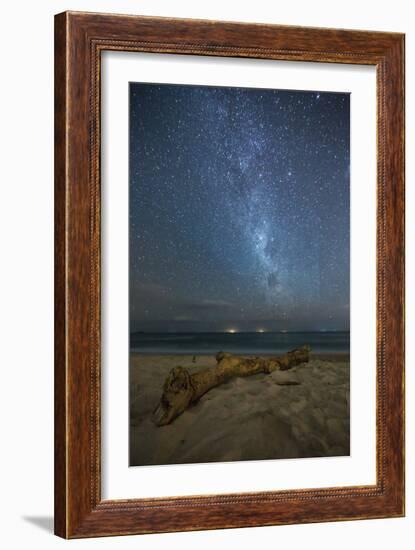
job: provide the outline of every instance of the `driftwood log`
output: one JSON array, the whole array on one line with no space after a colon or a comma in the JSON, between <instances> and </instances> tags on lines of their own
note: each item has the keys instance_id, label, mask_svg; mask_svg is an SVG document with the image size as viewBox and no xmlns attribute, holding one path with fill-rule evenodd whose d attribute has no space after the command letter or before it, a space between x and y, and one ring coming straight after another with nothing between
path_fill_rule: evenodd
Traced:
<instances>
[{"instance_id":1,"label":"driftwood log","mask_svg":"<svg viewBox=\"0 0 415 550\"><path fill-rule=\"evenodd\" d=\"M208 391L234 377L245 377L260 373L268 374L276 370L287 370L295 366L308 361L310 349L307 345L301 348L291 351L280 357L243 357L221 352L216 355L217 364L213 367L208 368L192 374L187 370L179 365L171 370L164 383L160 401L153 413L153 421L158 427L169 424L192 404L198 401Z\"/></svg>"}]
</instances>

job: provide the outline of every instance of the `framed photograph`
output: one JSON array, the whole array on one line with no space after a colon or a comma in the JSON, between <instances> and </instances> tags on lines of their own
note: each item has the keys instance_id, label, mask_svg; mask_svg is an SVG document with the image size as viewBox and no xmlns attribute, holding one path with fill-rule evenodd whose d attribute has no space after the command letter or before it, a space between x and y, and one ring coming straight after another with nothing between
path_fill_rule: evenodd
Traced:
<instances>
[{"instance_id":1,"label":"framed photograph","mask_svg":"<svg viewBox=\"0 0 415 550\"><path fill-rule=\"evenodd\" d=\"M55 533L70 538L404 516L404 40L403 34L69 12L55 17Z\"/></svg>"}]
</instances>

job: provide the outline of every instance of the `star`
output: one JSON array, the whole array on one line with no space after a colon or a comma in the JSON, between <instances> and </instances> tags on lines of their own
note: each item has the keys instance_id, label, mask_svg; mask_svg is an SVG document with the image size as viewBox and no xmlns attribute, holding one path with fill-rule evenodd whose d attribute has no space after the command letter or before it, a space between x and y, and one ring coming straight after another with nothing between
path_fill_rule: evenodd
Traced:
<instances>
[{"instance_id":1,"label":"star","mask_svg":"<svg viewBox=\"0 0 415 550\"><path fill-rule=\"evenodd\" d=\"M130 324L134 330L223 331L236 327L240 330L319 330L323 328L349 330L349 304L350 130L350 95L345 93L159 84L132 82L130 86L130 243Z\"/></svg>"}]
</instances>

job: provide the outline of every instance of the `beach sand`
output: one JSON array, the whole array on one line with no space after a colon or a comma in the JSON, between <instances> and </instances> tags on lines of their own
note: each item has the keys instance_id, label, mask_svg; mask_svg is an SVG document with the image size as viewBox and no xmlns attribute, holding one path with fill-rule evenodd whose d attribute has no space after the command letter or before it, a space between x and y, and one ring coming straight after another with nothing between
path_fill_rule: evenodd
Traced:
<instances>
[{"instance_id":1,"label":"beach sand","mask_svg":"<svg viewBox=\"0 0 415 550\"><path fill-rule=\"evenodd\" d=\"M288 371L256 375L244 378L235 378L207 392L198 402L167 426L157 427L151 422L151 415L160 398L164 381L171 368L180 364L191 372L217 364L214 356L205 355L197 356L194 364L191 355L144 355L130 353L130 465L149 465L231 461L349 455L349 355L312 356L309 362L300 365ZM297 385L279 385L288 382Z\"/></svg>"}]
</instances>

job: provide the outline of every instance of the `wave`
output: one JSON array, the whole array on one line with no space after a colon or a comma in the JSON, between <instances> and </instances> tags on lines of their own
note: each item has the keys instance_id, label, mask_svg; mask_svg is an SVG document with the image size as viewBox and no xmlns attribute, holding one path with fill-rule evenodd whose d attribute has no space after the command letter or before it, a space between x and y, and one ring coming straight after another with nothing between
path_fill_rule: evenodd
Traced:
<instances>
[{"instance_id":1,"label":"wave","mask_svg":"<svg viewBox=\"0 0 415 550\"><path fill-rule=\"evenodd\" d=\"M283 353L306 344L310 346L314 353L349 353L350 347L350 332L297 332L293 333L269 332L263 333L131 333L130 338L130 351L149 354L213 354L222 351L239 354L257 354L262 355Z\"/></svg>"}]
</instances>

